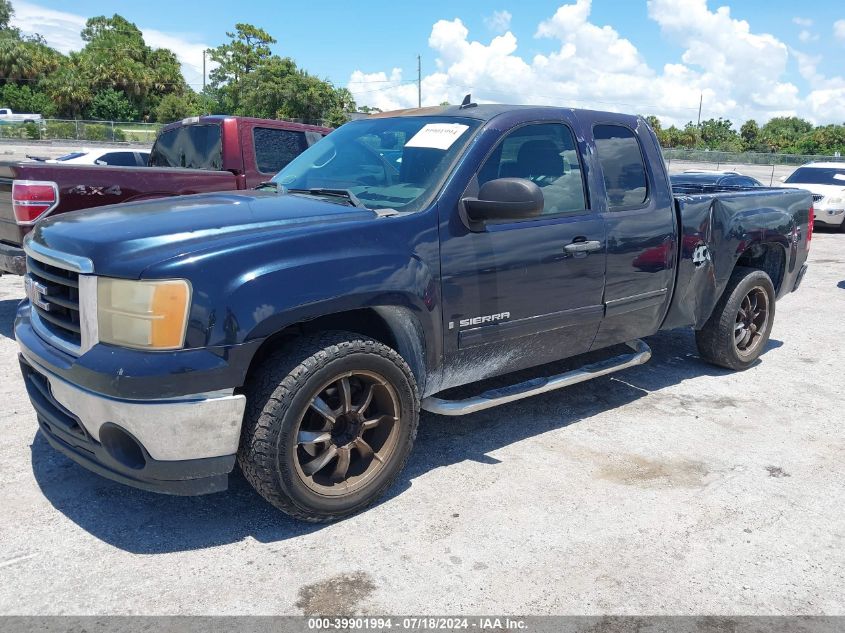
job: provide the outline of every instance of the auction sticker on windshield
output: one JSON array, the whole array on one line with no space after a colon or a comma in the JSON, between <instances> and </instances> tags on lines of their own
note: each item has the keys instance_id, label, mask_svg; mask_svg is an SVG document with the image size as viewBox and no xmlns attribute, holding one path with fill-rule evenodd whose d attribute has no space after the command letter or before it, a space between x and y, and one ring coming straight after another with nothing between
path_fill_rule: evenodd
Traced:
<instances>
[{"instance_id":1,"label":"auction sticker on windshield","mask_svg":"<svg viewBox=\"0 0 845 633\"><path fill-rule=\"evenodd\" d=\"M461 135L467 130L469 126L463 124L451 123L438 123L434 124L427 124L406 143L405 147L431 148L435 149L448 150Z\"/></svg>"}]
</instances>

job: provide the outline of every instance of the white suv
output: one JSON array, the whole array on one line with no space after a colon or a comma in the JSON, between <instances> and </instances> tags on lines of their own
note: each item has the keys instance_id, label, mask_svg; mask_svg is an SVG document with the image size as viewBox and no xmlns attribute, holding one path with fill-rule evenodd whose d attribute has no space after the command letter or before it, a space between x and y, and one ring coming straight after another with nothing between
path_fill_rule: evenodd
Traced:
<instances>
[{"instance_id":1,"label":"white suv","mask_svg":"<svg viewBox=\"0 0 845 633\"><path fill-rule=\"evenodd\" d=\"M796 187L810 191L813 195L815 215L815 223L839 228L845 230L845 178L845 162L812 162L804 165L795 170L791 175L783 180L784 186Z\"/></svg>"}]
</instances>

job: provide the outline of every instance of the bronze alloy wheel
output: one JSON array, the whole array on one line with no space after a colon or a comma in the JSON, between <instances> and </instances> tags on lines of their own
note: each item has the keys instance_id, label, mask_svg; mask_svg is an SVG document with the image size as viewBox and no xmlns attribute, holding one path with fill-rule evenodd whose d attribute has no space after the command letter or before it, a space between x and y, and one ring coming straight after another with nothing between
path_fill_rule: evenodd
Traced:
<instances>
[{"instance_id":1,"label":"bronze alloy wheel","mask_svg":"<svg viewBox=\"0 0 845 633\"><path fill-rule=\"evenodd\" d=\"M755 354L767 330L769 314L769 296L762 287L754 286L742 300L736 316L736 321L734 327L734 343L739 354L743 356Z\"/></svg>"},{"instance_id":2,"label":"bronze alloy wheel","mask_svg":"<svg viewBox=\"0 0 845 633\"><path fill-rule=\"evenodd\" d=\"M347 495L363 487L380 472L396 449L399 432L400 403L395 391L385 378L372 371L351 371L339 375L324 384L313 396L296 429L295 469L304 484L315 493L327 496Z\"/></svg>"}]
</instances>

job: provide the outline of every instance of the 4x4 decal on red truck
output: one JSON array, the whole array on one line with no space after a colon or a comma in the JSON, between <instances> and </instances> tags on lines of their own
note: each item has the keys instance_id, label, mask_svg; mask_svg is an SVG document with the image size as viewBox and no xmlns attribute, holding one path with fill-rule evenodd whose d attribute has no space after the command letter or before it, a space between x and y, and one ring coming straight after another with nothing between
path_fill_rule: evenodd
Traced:
<instances>
[{"instance_id":1,"label":"4x4 decal on red truck","mask_svg":"<svg viewBox=\"0 0 845 633\"><path fill-rule=\"evenodd\" d=\"M77 185L68 190L70 194L80 195L97 196L113 195L118 196L122 195L121 187L114 185L108 187L102 186L81 185Z\"/></svg>"}]
</instances>

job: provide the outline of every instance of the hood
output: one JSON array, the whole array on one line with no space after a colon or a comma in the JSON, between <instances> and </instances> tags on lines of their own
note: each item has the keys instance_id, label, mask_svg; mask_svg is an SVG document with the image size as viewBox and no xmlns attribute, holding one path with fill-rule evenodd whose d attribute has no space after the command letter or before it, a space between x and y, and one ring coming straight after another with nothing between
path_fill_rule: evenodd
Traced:
<instances>
[{"instance_id":1,"label":"hood","mask_svg":"<svg viewBox=\"0 0 845 633\"><path fill-rule=\"evenodd\" d=\"M96 275L119 269L119 276L140 275L146 267L174 257L209 248L215 241L246 242L292 230L316 230L323 226L334 226L338 223L376 218L372 211L297 195L284 195L268 190L203 194L159 199L101 207L85 211L62 214L38 223L32 233L35 241L53 250L92 259Z\"/></svg>"},{"instance_id":2,"label":"hood","mask_svg":"<svg viewBox=\"0 0 845 633\"><path fill-rule=\"evenodd\" d=\"M826 198L835 196L840 197L845 196L845 186L837 185L830 185L810 183L782 183L781 186L785 188L793 188L802 189L810 192L813 194L822 195Z\"/></svg>"}]
</instances>

